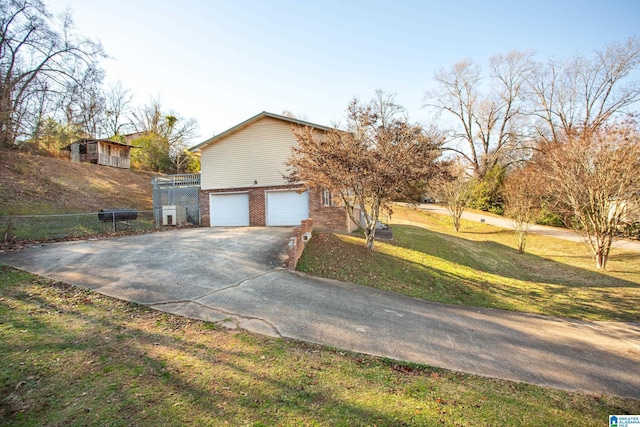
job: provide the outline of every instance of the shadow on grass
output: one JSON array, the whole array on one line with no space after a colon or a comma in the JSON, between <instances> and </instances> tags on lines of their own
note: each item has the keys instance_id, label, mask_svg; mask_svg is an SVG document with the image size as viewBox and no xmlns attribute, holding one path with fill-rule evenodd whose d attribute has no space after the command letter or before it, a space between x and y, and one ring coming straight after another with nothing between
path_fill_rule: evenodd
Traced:
<instances>
[{"instance_id":1,"label":"shadow on grass","mask_svg":"<svg viewBox=\"0 0 640 427\"><path fill-rule=\"evenodd\" d=\"M638 322L640 318L637 308L640 285L627 280L561 263L531 254L520 254L512 248L492 241L477 242L435 232L414 226L396 225L394 229L394 242L388 245L378 241L374 253L368 253L357 240L344 239L328 234L318 236L305 251L299 265L301 270L316 275L378 288L429 301L509 310L590 320L612 320Z\"/></svg>"},{"instance_id":2,"label":"shadow on grass","mask_svg":"<svg viewBox=\"0 0 640 427\"><path fill-rule=\"evenodd\" d=\"M42 423L90 425L94 423L116 425L122 424L169 425L229 423L235 425L314 425L328 419L341 420L340 425L395 425L398 421L393 413L358 403L357 396L345 399L329 378L323 379L324 364L331 365L331 355L325 360L318 346L309 345L309 354L315 354L306 361L299 348L282 341L269 341L246 334L211 330L198 322L123 303L62 284L56 283L42 294L11 293L3 290L0 311L9 314L3 321L29 339L16 343L6 339L0 340L0 355L5 364L0 392L0 418L15 425L33 425ZM207 337L201 342L181 336L192 322ZM291 358L282 356L293 351L299 353L292 364L287 363ZM19 303L19 309L9 307L9 301ZM36 283L44 288L52 284Z\"/></svg>"},{"instance_id":3,"label":"shadow on grass","mask_svg":"<svg viewBox=\"0 0 640 427\"><path fill-rule=\"evenodd\" d=\"M484 272L518 280L559 285L565 287L591 287L595 286L612 287L625 287L640 288L640 284L617 278L599 272L587 270L558 262L529 253L518 253L514 248L492 241L474 241L413 226L403 225L395 225L394 230L396 238L395 245L414 250L436 257L440 258ZM640 262L640 254L632 254L626 253L615 256L617 260L622 259L629 262ZM513 231L498 231L490 234L505 234L513 235ZM584 258L577 255L562 255L563 258L569 257Z\"/></svg>"}]
</instances>

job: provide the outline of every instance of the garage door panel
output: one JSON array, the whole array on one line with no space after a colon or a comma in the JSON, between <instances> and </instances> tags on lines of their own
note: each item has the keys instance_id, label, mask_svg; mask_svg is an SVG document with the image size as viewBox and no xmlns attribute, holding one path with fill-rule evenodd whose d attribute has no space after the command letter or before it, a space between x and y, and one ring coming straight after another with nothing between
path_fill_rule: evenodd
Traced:
<instances>
[{"instance_id":1,"label":"garage door panel","mask_svg":"<svg viewBox=\"0 0 640 427\"><path fill-rule=\"evenodd\" d=\"M299 225L301 221L309 217L309 211L308 192L298 193L295 191L271 191L267 193L267 225L272 226L286 226Z\"/></svg>"},{"instance_id":2,"label":"garage door panel","mask_svg":"<svg viewBox=\"0 0 640 427\"><path fill-rule=\"evenodd\" d=\"M249 198L248 193L220 193L220 194L210 194L210 226L249 226Z\"/></svg>"}]
</instances>

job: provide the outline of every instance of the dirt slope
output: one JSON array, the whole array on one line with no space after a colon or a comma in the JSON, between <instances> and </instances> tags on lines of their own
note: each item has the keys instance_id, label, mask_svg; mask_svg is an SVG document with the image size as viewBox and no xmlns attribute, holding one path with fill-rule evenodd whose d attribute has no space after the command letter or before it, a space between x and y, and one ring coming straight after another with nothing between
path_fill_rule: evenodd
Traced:
<instances>
[{"instance_id":1,"label":"dirt slope","mask_svg":"<svg viewBox=\"0 0 640 427\"><path fill-rule=\"evenodd\" d=\"M43 214L95 212L100 209L109 208L135 208L141 210L152 209L152 177L159 174L81 163L76 163L66 160L1 150L0 155L0 214Z\"/></svg>"}]
</instances>

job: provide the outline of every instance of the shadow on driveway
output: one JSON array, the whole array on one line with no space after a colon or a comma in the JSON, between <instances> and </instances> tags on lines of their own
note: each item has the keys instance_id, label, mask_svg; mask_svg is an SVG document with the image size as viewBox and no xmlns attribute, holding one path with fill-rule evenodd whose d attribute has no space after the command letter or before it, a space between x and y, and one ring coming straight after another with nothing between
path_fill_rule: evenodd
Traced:
<instances>
[{"instance_id":1,"label":"shadow on driveway","mask_svg":"<svg viewBox=\"0 0 640 427\"><path fill-rule=\"evenodd\" d=\"M357 285L316 278L284 269L284 255L291 228L200 228L99 240L49 244L19 252L0 254L0 262L45 277L94 290L112 297L148 305L156 309L278 337L297 339L364 353L498 378L559 388L640 398L640 377L636 374L640 361L640 324L608 322L585 322L488 309L453 306L427 302Z\"/></svg>"}]
</instances>

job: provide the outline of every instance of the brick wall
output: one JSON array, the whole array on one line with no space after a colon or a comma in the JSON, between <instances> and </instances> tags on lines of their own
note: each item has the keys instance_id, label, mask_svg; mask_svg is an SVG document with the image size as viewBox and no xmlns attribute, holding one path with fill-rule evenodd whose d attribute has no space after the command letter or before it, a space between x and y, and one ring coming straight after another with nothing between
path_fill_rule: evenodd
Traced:
<instances>
[{"instance_id":1,"label":"brick wall","mask_svg":"<svg viewBox=\"0 0 640 427\"><path fill-rule=\"evenodd\" d=\"M345 232L350 232L358 228L348 217L345 206L324 206L322 190L316 189L309 189L309 208L310 216L314 221L314 227L320 229L324 229ZM333 202L337 202L334 197Z\"/></svg>"},{"instance_id":2,"label":"brick wall","mask_svg":"<svg viewBox=\"0 0 640 427\"><path fill-rule=\"evenodd\" d=\"M293 235L289 241L287 251L287 267L291 269L295 269L298 261L303 252L305 247L305 243L302 238L303 234L313 232L313 220L308 219L301 222L301 226L293 230Z\"/></svg>"},{"instance_id":3,"label":"brick wall","mask_svg":"<svg viewBox=\"0 0 640 427\"><path fill-rule=\"evenodd\" d=\"M249 218L251 226L266 226L265 197L265 190L270 188L260 187L262 188L252 188L248 190L249 198Z\"/></svg>"},{"instance_id":4,"label":"brick wall","mask_svg":"<svg viewBox=\"0 0 640 427\"><path fill-rule=\"evenodd\" d=\"M210 216L209 191L200 190L199 195L199 200L200 220L202 226L210 227Z\"/></svg>"}]
</instances>

